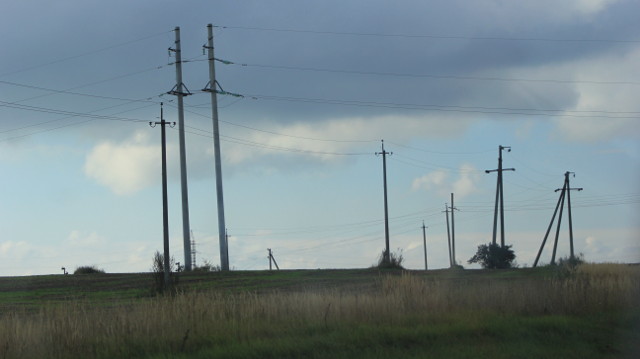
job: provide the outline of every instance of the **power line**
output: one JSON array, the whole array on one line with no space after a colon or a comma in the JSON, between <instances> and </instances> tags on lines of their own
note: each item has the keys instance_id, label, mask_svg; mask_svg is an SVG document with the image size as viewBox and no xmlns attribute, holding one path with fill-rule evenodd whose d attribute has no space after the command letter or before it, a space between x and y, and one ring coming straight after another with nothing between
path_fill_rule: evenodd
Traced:
<instances>
[{"instance_id":1,"label":"power line","mask_svg":"<svg viewBox=\"0 0 640 359\"><path fill-rule=\"evenodd\" d=\"M72 91L54 89L18 83L5 81L0 80L0 84L33 89L38 90L61 94L87 97L114 100L132 102L149 102L157 104L160 102L158 101L151 101L151 97L145 99L135 100L123 98L91 94L75 92L70 92ZM26 101L27 100L18 100L20 101L15 101L15 103Z\"/></svg>"},{"instance_id":2,"label":"power line","mask_svg":"<svg viewBox=\"0 0 640 359\"><path fill-rule=\"evenodd\" d=\"M130 44L141 41L160 36L165 35L171 31L164 31L159 33L154 34L140 38L113 45L75 55L70 56L55 60L45 63L13 71L0 74L0 77L2 77L32 70L38 68L74 59L101 52Z\"/></svg>"},{"instance_id":3,"label":"power line","mask_svg":"<svg viewBox=\"0 0 640 359\"><path fill-rule=\"evenodd\" d=\"M292 97L254 94L252 95L247 95L258 99L278 101L312 103L364 107L386 108L443 112L470 113L476 113L498 115L510 115L533 116L556 117L591 118L630 119L640 119L640 116L613 116L595 115L599 113L604 114L640 114L640 112L589 111L552 109L526 109L491 107L473 107L449 105L423 104L415 104L382 102L350 100ZM594 115L578 115L583 113L593 113ZM546 113L548 112L559 112L557 113Z\"/></svg>"},{"instance_id":4,"label":"power line","mask_svg":"<svg viewBox=\"0 0 640 359\"><path fill-rule=\"evenodd\" d=\"M580 84L603 85L640 85L639 81L608 81L586 80L548 79L518 78L514 78L491 76L476 76L454 75L423 74L411 73L383 72L321 68L276 65L256 64L241 64L231 63L231 64L240 66L260 68L314 72L378 76L393 77L424 78L450 80L465 81L483 81L506 82L524 82L541 83L564 84Z\"/></svg>"},{"instance_id":5,"label":"power line","mask_svg":"<svg viewBox=\"0 0 640 359\"><path fill-rule=\"evenodd\" d=\"M497 36L493 37L440 35L426 34L377 33L352 32L326 31L285 28L251 27L241 26L235 26L217 25L213 27L224 29L231 29L255 31L285 32L309 34L330 35L352 36L361 37L389 37L406 38L429 39L454 40L470 40L493 41L516 41L539 42L562 42L593 43L638 43L640 40L624 39L598 39L544 38L522 37L503 37Z\"/></svg>"}]
</instances>

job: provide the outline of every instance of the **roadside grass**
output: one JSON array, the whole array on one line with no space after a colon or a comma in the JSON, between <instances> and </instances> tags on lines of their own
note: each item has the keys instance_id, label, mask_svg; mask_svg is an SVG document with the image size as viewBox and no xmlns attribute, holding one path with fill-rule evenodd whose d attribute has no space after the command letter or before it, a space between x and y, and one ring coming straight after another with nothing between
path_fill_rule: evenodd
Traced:
<instances>
[{"instance_id":1,"label":"roadside grass","mask_svg":"<svg viewBox=\"0 0 640 359\"><path fill-rule=\"evenodd\" d=\"M636 307L640 296L640 268L621 265L584 265L565 273L552 270L466 271L403 272L397 271L298 271L233 273L210 276L184 276L178 294L153 297L108 296L104 290L91 297L41 303L36 310L4 310L0 312L0 358L103 358L126 357L151 358L386 358L390 357L479 358L636 358L640 351L640 310ZM356 285L363 281L372 283L363 287Z\"/></svg>"}]
</instances>

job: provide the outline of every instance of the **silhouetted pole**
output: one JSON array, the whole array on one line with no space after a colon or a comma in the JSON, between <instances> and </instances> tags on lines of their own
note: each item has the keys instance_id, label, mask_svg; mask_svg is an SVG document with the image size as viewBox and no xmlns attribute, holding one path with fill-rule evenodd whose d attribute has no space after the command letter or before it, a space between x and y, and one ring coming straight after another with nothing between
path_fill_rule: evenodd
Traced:
<instances>
[{"instance_id":1,"label":"silhouetted pole","mask_svg":"<svg viewBox=\"0 0 640 359\"><path fill-rule=\"evenodd\" d=\"M426 232L426 228L427 228L424 223L424 220L423 223L422 228L423 236L424 252L425 266L425 270L428 270L427 251Z\"/></svg>"},{"instance_id":2,"label":"silhouetted pole","mask_svg":"<svg viewBox=\"0 0 640 359\"><path fill-rule=\"evenodd\" d=\"M562 190L561 197L560 213L559 214L556 232L554 243L554 245L552 253L551 264L555 264L555 260L560 229L561 225L564 203L566 192L566 183L565 181L565 185Z\"/></svg>"},{"instance_id":3,"label":"silhouetted pole","mask_svg":"<svg viewBox=\"0 0 640 359\"><path fill-rule=\"evenodd\" d=\"M182 209L183 229L183 242L185 261L185 270L189 271L192 269L191 260L190 235L188 192L187 176L186 157L185 130L184 118L183 97L191 94L182 81L182 68L181 51L180 28L175 26L175 48L169 48L169 51L175 53L176 77L176 84L168 94L176 95L177 99L178 112L179 142L180 168L181 178Z\"/></svg>"},{"instance_id":4,"label":"silhouetted pole","mask_svg":"<svg viewBox=\"0 0 640 359\"><path fill-rule=\"evenodd\" d=\"M383 175L384 197L384 203L385 225L385 250L383 260L386 263L390 263L390 255L389 232L388 207L387 196L387 187L386 164L386 155L392 155L392 152L385 151L384 144L384 140L382 140L382 152L376 152L376 156L377 155L381 154L383 159Z\"/></svg>"},{"instance_id":5,"label":"silhouetted pole","mask_svg":"<svg viewBox=\"0 0 640 359\"><path fill-rule=\"evenodd\" d=\"M501 246L504 247L505 243L504 215L503 183L503 171L516 171L512 168L503 169L502 160L502 150L507 149L509 153L512 147L508 146L504 146L500 145L499 150L498 169L494 170L485 170L485 173L497 172L498 174L497 178L496 199L494 213L493 232L492 243L496 245L497 226L497 222L498 210L500 210L501 234Z\"/></svg>"},{"instance_id":6,"label":"silhouetted pole","mask_svg":"<svg viewBox=\"0 0 640 359\"><path fill-rule=\"evenodd\" d=\"M217 204L218 225L219 233L219 241L221 268L224 271L229 271L229 265L228 246L226 238L223 189L221 159L218 110L216 86L214 47L213 42L213 28L212 24L207 24L208 36L208 44L204 47L208 49L209 73L209 83L203 91L210 92L211 96L212 110L213 132L215 167L216 182Z\"/></svg>"},{"instance_id":7,"label":"silhouetted pole","mask_svg":"<svg viewBox=\"0 0 640 359\"><path fill-rule=\"evenodd\" d=\"M163 205L163 234L164 256L164 278L165 288L169 288L170 284L170 255L169 250L168 207L167 182L166 148L166 134L165 127L168 123L171 127L175 126L175 122L171 123L164 121L163 116L162 102L161 107L160 122L149 122L150 126L154 127L159 124L161 127L161 149L162 153L161 157L162 167L162 183Z\"/></svg>"}]
</instances>

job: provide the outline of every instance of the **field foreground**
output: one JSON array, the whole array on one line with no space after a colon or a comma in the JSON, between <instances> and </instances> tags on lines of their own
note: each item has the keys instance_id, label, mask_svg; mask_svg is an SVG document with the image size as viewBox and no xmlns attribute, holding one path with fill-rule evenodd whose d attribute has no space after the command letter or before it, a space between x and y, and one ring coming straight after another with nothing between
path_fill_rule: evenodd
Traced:
<instances>
[{"instance_id":1,"label":"field foreground","mask_svg":"<svg viewBox=\"0 0 640 359\"><path fill-rule=\"evenodd\" d=\"M375 270L242 272L185 275L180 279L178 295L150 296L148 275L61 276L10 278L0 278L0 358L107 358L128 357L151 358L418 358L640 358L640 266L588 264L571 271L545 268L502 271L477 271L381 272Z\"/></svg>"}]
</instances>

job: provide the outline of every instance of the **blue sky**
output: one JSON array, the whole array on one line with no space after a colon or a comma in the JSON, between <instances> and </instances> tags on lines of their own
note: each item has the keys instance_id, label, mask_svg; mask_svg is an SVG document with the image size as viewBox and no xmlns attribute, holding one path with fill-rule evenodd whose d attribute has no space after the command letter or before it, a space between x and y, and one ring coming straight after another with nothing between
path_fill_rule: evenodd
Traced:
<instances>
[{"instance_id":1,"label":"blue sky","mask_svg":"<svg viewBox=\"0 0 640 359\"><path fill-rule=\"evenodd\" d=\"M214 24L216 56L234 65L215 64L218 80L225 90L245 95L243 99L219 95L226 218L230 236L230 267L240 270L268 268L267 248L271 248L282 268L350 268L372 266L384 247L382 167L380 139L394 155L387 157L391 250L402 250L407 268L423 269L422 220L428 227L429 268L448 267L444 207L452 191L456 197L456 260L464 266L479 244L490 241L496 176L483 171L497 167L498 145L512 146L512 152L504 153L504 166L517 169L504 175L506 237L522 266L532 264L551 217L566 170L577 173L571 184L585 191L572 193L575 246L590 261L638 262L640 225L640 107L638 103L640 46L639 3L621 0L529 1L321 1L122 1L102 2L37 0L5 3L0 19L3 52L0 73L0 275L57 274L62 266L96 265L110 272L148 271L153 252L162 249L162 212L159 129L147 125L158 118L162 101L166 120L177 121L175 98L166 94L175 84L175 70L167 49L173 45L175 25L181 28L185 84L194 94L184 99L191 223L199 262L219 263L210 97L201 91L208 81L208 66L202 51L208 22ZM168 131L171 253L183 261L177 130ZM566 211L557 255L568 255ZM548 243L540 262L551 260Z\"/></svg>"}]
</instances>

